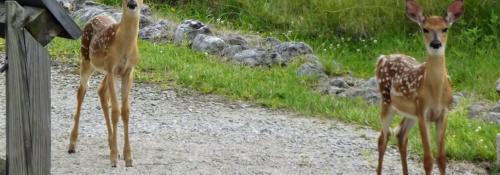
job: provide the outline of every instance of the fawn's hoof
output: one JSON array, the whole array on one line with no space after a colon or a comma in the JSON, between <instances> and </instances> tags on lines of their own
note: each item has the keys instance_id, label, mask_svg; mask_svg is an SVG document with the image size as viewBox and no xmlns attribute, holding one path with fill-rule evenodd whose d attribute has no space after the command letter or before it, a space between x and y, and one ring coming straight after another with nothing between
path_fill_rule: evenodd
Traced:
<instances>
[{"instance_id":1,"label":"fawn's hoof","mask_svg":"<svg viewBox=\"0 0 500 175\"><path fill-rule=\"evenodd\" d=\"M75 151L75 147L73 146L69 146L68 151L69 155L70 154L77 152Z\"/></svg>"},{"instance_id":2,"label":"fawn's hoof","mask_svg":"<svg viewBox=\"0 0 500 175\"><path fill-rule=\"evenodd\" d=\"M111 162L111 166L113 167L117 167L117 160L116 159L112 159Z\"/></svg>"},{"instance_id":3,"label":"fawn's hoof","mask_svg":"<svg viewBox=\"0 0 500 175\"><path fill-rule=\"evenodd\" d=\"M131 158L130 160L125 160L125 166L128 167L133 167Z\"/></svg>"}]
</instances>

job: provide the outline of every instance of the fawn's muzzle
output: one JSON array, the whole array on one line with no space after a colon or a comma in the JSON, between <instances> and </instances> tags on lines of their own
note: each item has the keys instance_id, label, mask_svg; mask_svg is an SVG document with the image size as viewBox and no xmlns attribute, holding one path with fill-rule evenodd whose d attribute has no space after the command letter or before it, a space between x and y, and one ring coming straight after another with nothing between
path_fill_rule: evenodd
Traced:
<instances>
[{"instance_id":1,"label":"fawn's muzzle","mask_svg":"<svg viewBox=\"0 0 500 175\"><path fill-rule=\"evenodd\" d=\"M433 40L430 44L431 47L435 49L438 49L442 46L441 42L437 40Z\"/></svg>"},{"instance_id":2,"label":"fawn's muzzle","mask_svg":"<svg viewBox=\"0 0 500 175\"><path fill-rule=\"evenodd\" d=\"M129 0L127 4L127 7L130 9L134 10L137 6L137 2L133 0Z\"/></svg>"}]
</instances>

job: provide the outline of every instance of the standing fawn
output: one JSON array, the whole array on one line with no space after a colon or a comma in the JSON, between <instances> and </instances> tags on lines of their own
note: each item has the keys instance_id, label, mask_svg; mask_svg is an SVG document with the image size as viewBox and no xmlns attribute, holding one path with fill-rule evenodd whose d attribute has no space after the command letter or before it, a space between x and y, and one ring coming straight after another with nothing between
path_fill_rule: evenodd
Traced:
<instances>
[{"instance_id":1,"label":"standing fawn","mask_svg":"<svg viewBox=\"0 0 500 175\"><path fill-rule=\"evenodd\" d=\"M98 94L106 123L108 134L108 142L110 150L111 165L116 168L117 160L117 126L120 115L123 122L124 130L124 145L123 154L126 167L132 166L132 160L128 134L129 108L129 93L131 89L133 81L133 72L134 66L138 63L139 53L137 42L140 14L140 10L144 0L122 0L122 6L123 14L120 22L118 23L108 16L103 15L95 16L85 25L81 42L80 85L77 94L77 108L73 119L74 121L70 137L70 142L68 150L69 153L75 153L75 148L78 136L79 122L81 107L88 85L88 81L92 73L96 70L106 75L98 88ZM122 105L118 104L115 86L115 79L121 78L121 95ZM109 108L109 107L111 107L111 118Z\"/></svg>"},{"instance_id":2,"label":"standing fawn","mask_svg":"<svg viewBox=\"0 0 500 175\"><path fill-rule=\"evenodd\" d=\"M399 125L394 131L396 137L401 158L403 174L408 174L407 159L408 131L418 122L424 153L424 168L426 174L431 174L433 165L433 161L428 131L428 122L436 122L438 152L437 161L439 169L441 175L446 173L445 135L447 124L447 113L452 102L452 90L445 63L445 50L447 39L447 34L448 28L463 14L463 0L455 0L448 8L446 17L434 16L424 17L422 9L414 0L406 0L406 12L408 17L422 28L423 32L423 36L426 48L426 63L419 64L413 57L398 54L388 55L381 55L378 59L376 69L376 75L379 85L379 90L382 96L380 117L382 122L382 130L378 142L379 157L377 170L377 174L382 174L383 160L389 136L389 128L395 114L398 113L404 117Z\"/></svg>"}]
</instances>

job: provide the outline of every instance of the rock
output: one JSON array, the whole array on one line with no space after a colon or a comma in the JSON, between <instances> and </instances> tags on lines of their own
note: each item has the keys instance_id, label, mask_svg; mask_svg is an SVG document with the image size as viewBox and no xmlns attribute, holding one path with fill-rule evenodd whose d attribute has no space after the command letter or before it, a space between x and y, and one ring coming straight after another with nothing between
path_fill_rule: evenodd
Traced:
<instances>
[{"instance_id":1,"label":"rock","mask_svg":"<svg viewBox=\"0 0 500 175\"><path fill-rule=\"evenodd\" d=\"M488 122L492 122L498 124L500 124L500 113L494 112L489 112L484 118L485 121Z\"/></svg>"},{"instance_id":2,"label":"rock","mask_svg":"<svg viewBox=\"0 0 500 175\"><path fill-rule=\"evenodd\" d=\"M364 83L363 86L366 88L370 88L378 90L379 86L378 88L378 83L376 77L373 77L371 78Z\"/></svg>"},{"instance_id":3,"label":"rock","mask_svg":"<svg viewBox=\"0 0 500 175\"><path fill-rule=\"evenodd\" d=\"M184 22L177 26L177 27L174 33L174 43L178 45L180 45L184 43L184 42L191 43L192 40L199 34L211 35L212 33L208 26L199 21L193 20L185 20Z\"/></svg>"},{"instance_id":4,"label":"rock","mask_svg":"<svg viewBox=\"0 0 500 175\"><path fill-rule=\"evenodd\" d=\"M73 13L72 15L75 20L85 23L91 19L93 17L97 15L103 14L105 15L109 15L113 14L109 12L108 8L107 8L103 6L96 5L96 6L93 5L91 6L86 5L84 6Z\"/></svg>"},{"instance_id":5,"label":"rock","mask_svg":"<svg viewBox=\"0 0 500 175\"><path fill-rule=\"evenodd\" d=\"M344 88L345 89L350 87L344 79L340 77L336 78L332 80L329 81L329 84L332 86L340 88Z\"/></svg>"},{"instance_id":6,"label":"rock","mask_svg":"<svg viewBox=\"0 0 500 175\"><path fill-rule=\"evenodd\" d=\"M252 66L256 66L267 65L267 66L275 64L282 62L282 60L279 54L271 52L269 52L263 49L247 49L249 50L244 50L235 54L232 58L236 63Z\"/></svg>"},{"instance_id":7,"label":"rock","mask_svg":"<svg viewBox=\"0 0 500 175\"><path fill-rule=\"evenodd\" d=\"M153 20L151 16L148 16L141 14L139 25L140 29L141 28L151 25L153 22ZM118 22L121 20L122 14L121 12L115 12L111 14L114 19Z\"/></svg>"},{"instance_id":8,"label":"rock","mask_svg":"<svg viewBox=\"0 0 500 175\"><path fill-rule=\"evenodd\" d=\"M347 89L346 92L345 92L339 95L346 97L361 97L367 101L368 102L373 104L379 102L381 97L380 98L380 93L376 90L369 88L362 88L364 89L358 88L349 88L351 89Z\"/></svg>"},{"instance_id":9,"label":"rock","mask_svg":"<svg viewBox=\"0 0 500 175\"><path fill-rule=\"evenodd\" d=\"M210 54L216 55L217 54L221 54L222 50L225 48L226 44L223 39L213 36L211 36L203 34L199 34L194 38L192 46L193 49L202 52L206 52Z\"/></svg>"},{"instance_id":10,"label":"rock","mask_svg":"<svg viewBox=\"0 0 500 175\"><path fill-rule=\"evenodd\" d=\"M59 4L66 10L69 12L69 11L73 11L74 9L73 3L69 1L64 1L58 0Z\"/></svg>"},{"instance_id":11,"label":"rock","mask_svg":"<svg viewBox=\"0 0 500 175\"><path fill-rule=\"evenodd\" d=\"M222 56L227 57L231 58L229 57L234 57L237 53L242 51L246 49L246 48L240 45L231 45L223 49L221 57Z\"/></svg>"},{"instance_id":12,"label":"rock","mask_svg":"<svg viewBox=\"0 0 500 175\"><path fill-rule=\"evenodd\" d=\"M312 77L326 77L326 74L324 73L324 69L321 63L319 62L304 62L297 70L297 75L301 76Z\"/></svg>"},{"instance_id":13,"label":"rock","mask_svg":"<svg viewBox=\"0 0 500 175\"><path fill-rule=\"evenodd\" d=\"M325 73L323 64L321 62L317 56L312 54L309 54L305 56L305 61L297 70L297 75L301 76L312 77L320 77L324 78L327 77L326 73Z\"/></svg>"},{"instance_id":14,"label":"rock","mask_svg":"<svg viewBox=\"0 0 500 175\"><path fill-rule=\"evenodd\" d=\"M150 9L148 5L144 4L143 5L141 8L141 15L145 15L146 16L151 17L153 14Z\"/></svg>"},{"instance_id":15,"label":"rock","mask_svg":"<svg viewBox=\"0 0 500 175\"><path fill-rule=\"evenodd\" d=\"M469 112L468 113L468 118L470 119L474 119L481 118L487 110L487 108L485 104L483 103L477 103L470 105L468 108Z\"/></svg>"},{"instance_id":16,"label":"rock","mask_svg":"<svg viewBox=\"0 0 500 175\"><path fill-rule=\"evenodd\" d=\"M310 46L303 42L287 42L277 45L273 50L273 51L281 55L285 60L285 64L292 62L294 57L302 55L311 54L312 52L312 50Z\"/></svg>"},{"instance_id":17,"label":"rock","mask_svg":"<svg viewBox=\"0 0 500 175\"><path fill-rule=\"evenodd\" d=\"M497 87L496 85L496 90L499 94L500 96L500 79L498 79L496 83Z\"/></svg>"},{"instance_id":18,"label":"rock","mask_svg":"<svg viewBox=\"0 0 500 175\"><path fill-rule=\"evenodd\" d=\"M335 86L330 86L329 88L328 86L328 90L327 88L325 93L333 95L337 95L346 91L346 89L337 87Z\"/></svg>"},{"instance_id":19,"label":"rock","mask_svg":"<svg viewBox=\"0 0 500 175\"><path fill-rule=\"evenodd\" d=\"M268 47L270 48L274 48L282 43L281 42L281 41L277 39L272 37L267 37L269 38L264 39L263 44Z\"/></svg>"},{"instance_id":20,"label":"rock","mask_svg":"<svg viewBox=\"0 0 500 175\"><path fill-rule=\"evenodd\" d=\"M230 45L234 45L247 46L248 44L247 40L242 36L234 34L231 34L221 37L226 43Z\"/></svg>"},{"instance_id":21,"label":"rock","mask_svg":"<svg viewBox=\"0 0 500 175\"><path fill-rule=\"evenodd\" d=\"M139 37L142 39L158 41L170 40L171 39L173 34L169 31L169 22L165 20L160 20L154 24L140 29L139 33Z\"/></svg>"},{"instance_id":22,"label":"rock","mask_svg":"<svg viewBox=\"0 0 500 175\"><path fill-rule=\"evenodd\" d=\"M112 17L118 22L120 21L122 16L121 9L110 8L110 7L100 4L98 4L94 2L89 1L87 2L86 2L73 13L72 15L74 19L82 22L86 22L96 15L101 15L101 14L110 16ZM153 20L151 14L141 14L140 23L140 28L147 26L153 23Z\"/></svg>"},{"instance_id":23,"label":"rock","mask_svg":"<svg viewBox=\"0 0 500 175\"><path fill-rule=\"evenodd\" d=\"M454 94L452 97L452 108L453 108L459 104L460 104L460 103L464 98L464 94L462 93L456 93L458 94Z\"/></svg>"},{"instance_id":24,"label":"rock","mask_svg":"<svg viewBox=\"0 0 500 175\"><path fill-rule=\"evenodd\" d=\"M472 119L478 119L487 122L492 122L498 124L500 124L500 104L498 104L494 107L489 110L486 108L488 108L486 104L485 106L485 103L475 103L469 107L469 118Z\"/></svg>"},{"instance_id":25,"label":"rock","mask_svg":"<svg viewBox=\"0 0 500 175\"><path fill-rule=\"evenodd\" d=\"M494 107L492 109L491 108L489 112L491 112L500 113L500 103L498 104Z\"/></svg>"}]
</instances>

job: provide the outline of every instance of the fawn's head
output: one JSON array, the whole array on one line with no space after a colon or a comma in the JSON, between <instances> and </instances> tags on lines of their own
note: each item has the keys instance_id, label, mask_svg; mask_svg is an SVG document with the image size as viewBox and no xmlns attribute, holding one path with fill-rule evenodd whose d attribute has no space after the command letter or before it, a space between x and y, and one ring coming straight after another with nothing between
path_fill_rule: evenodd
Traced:
<instances>
[{"instance_id":1,"label":"fawn's head","mask_svg":"<svg viewBox=\"0 0 500 175\"><path fill-rule=\"evenodd\" d=\"M136 15L140 14L140 11L143 5L143 0L122 0L122 8L127 10L124 10L124 15L127 14L132 15Z\"/></svg>"},{"instance_id":2,"label":"fawn's head","mask_svg":"<svg viewBox=\"0 0 500 175\"><path fill-rule=\"evenodd\" d=\"M426 46L428 54L437 55L444 55L444 52L447 40L447 33L448 29L463 13L463 7L464 5L463 0L456 0L448 7L447 11L446 16L434 16L424 17L422 8L413 0L406 0L406 11L408 18L417 23L422 28L424 39Z\"/></svg>"}]
</instances>

